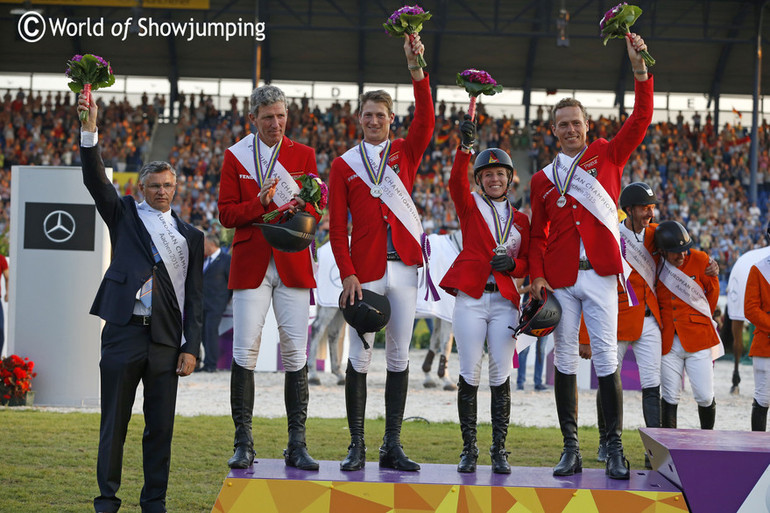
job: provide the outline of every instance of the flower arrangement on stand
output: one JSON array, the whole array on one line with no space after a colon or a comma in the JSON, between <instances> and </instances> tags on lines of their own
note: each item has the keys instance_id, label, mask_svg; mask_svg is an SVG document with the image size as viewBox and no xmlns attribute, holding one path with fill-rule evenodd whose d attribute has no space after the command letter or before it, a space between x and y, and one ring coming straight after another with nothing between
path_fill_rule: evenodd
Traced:
<instances>
[{"instance_id":1,"label":"flower arrangement on stand","mask_svg":"<svg viewBox=\"0 0 770 513\"><path fill-rule=\"evenodd\" d=\"M627 4L624 2L617 5L606 12L600 22L601 35L605 46L610 39L615 38L630 38L630 28L636 21L643 11L637 6ZM646 50L639 52L648 67L654 65L656 61Z\"/></svg>"},{"instance_id":2,"label":"flower arrangement on stand","mask_svg":"<svg viewBox=\"0 0 770 513\"><path fill-rule=\"evenodd\" d=\"M0 360L0 405L18 406L27 404L28 395L31 391L31 383L33 378L38 374L33 371L35 363L28 358L22 358L16 355L12 355Z\"/></svg>"},{"instance_id":3,"label":"flower arrangement on stand","mask_svg":"<svg viewBox=\"0 0 770 513\"><path fill-rule=\"evenodd\" d=\"M475 69L467 69L457 74L456 79L456 84L464 88L470 96L470 103L468 111L471 121L475 116L477 98L480 94L493 95L503 91L503 86L498 84L486 71Z\"/></svg>"},{"instance_id":4,"label":"flower arrangement on stand","mask_svg":"<svg viewBox=\"0 0 770 513\"><path fill-rule=\"evenodd\" d=\"M300 175L300 177L295 180L300 187L299 198L308 204L312 204L316 211L322 216L328 201L328 187L318 176L312 173ZM298 205L297 200L293 199L277 209L264 214L262 218L264 222L270 222L294 206Z\"/></svg>"},{"instance_id":5,"label":"flower arrangement on stand","mask_svg":"<svg viewBox=\"0 0 770 513\"><path fill-rule=\"evenodd\" d=\"M67 85L75 93L82 93L91 105L91 91L111 86L115 83L115 78L110 63L103 58L92 54L78 55L72 57L67 63L65 72L65 76L72 81ZM83 110L80 114L81 121L86 121L88 118L88 112Z\"/></svg>"},{"instance_id":6,"label":"flower arrangement on stand","mask_svg":"<svg viewBox=\"0 0 770 513\"><path fill-rule=\"evenodd\" d=\"M394 12L382 26L390 36L401 37L405 35L409 35L410 42L413 41L415 35L422 30L424 22L430 19L432 15L429 11L425 11L418 5L411 6L405 5ZM418 55L418 65L424 69L427 65L422 55Z\"/></svg>"}]
</instances>

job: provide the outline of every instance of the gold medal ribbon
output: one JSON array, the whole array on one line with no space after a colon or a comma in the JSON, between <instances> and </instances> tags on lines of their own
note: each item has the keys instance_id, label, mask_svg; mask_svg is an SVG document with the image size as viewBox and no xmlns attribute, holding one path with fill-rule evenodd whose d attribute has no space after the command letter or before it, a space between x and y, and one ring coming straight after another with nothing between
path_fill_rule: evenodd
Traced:
<instances>
[{"instance_id":1,"label":"gold medal ribbon","mask_svg":"<svg viewBox=\"0 0 770 513\"><path fill-rule=\"evenodd\" d=\"M370 179L375 186L380 184L381 180L382 180L389 156L391 145L390 139L388 140L384 149L382 158L377 170L374 169L366 151L365 144L362 140L360 146L361 157L365 168Z\"/></svg>"},{"instance_id":2,"label":"gold medal ribbon","mask_svg":"<svg viewBox=\"0 0 770 513\"><path fill-rule=\"evenodd\" d=\"M558 164L559 158L558 153L554 163L554 177L556 184L557 190L561 196L564 196L569 189L572 180L581 158L587 149L587 146L584 146L580 153L576 156L568 170L566 178L564 182L562 182L559 176L559 169Z\"/></svg>"},{"instance_id":3,"label":"gold medal ribbon","mask_svg":"<svg viewBox=\"0 0 770 513\"><path fill-rule=\"evenodd\" d=\"M267 165L267 169L263 169L259 147L258 135L255 135L254 142L254 158L257 182L260 188L261 189L265 181L271 177L274 168L277 161L282 142L282 137L277 144Z\"/></svg>"},{"instance_id":4,"label":"gold medal ribbon","mask_svg":"<svg viewBox=\"0 0 770 513\"><path fill-rule=\"evenodd\" d=\"M498 245L504 245L508 238L512 224L513 214L510 203L506 200L509 212L507 219L504 227L497 210L490 199L488 198L486 194L482 194L483 201L488 204L492 211L495 227L495 235Z\"/></svg>"}]
</instances>

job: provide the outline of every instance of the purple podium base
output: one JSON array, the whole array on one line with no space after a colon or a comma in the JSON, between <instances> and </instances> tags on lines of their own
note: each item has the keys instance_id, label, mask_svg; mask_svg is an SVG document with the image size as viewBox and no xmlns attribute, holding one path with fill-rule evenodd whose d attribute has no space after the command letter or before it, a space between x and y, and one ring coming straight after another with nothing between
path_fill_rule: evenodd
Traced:
<instances>
[{"instance_id":1,"label":"purple podium base","mask_svg":"<svg viewBox=\"0 0 770 513\"><path fill-rule=\"evenodd\" d=\"M283 460L258 460L250 469L233 470L228 474L212 511L234 513L247 512L316 513L463 512L501 513L506 512L671 512L688 511L683 493L656 472L633 471L630 481L608 480L603 470L587 469L575 476L555 478L551 468L513 467L510 475L493 474L490 466L479 466L475 474L459 474L455 465L439 464L423 464L421 471L412 473L379 468L377 463L367 463L364 470L353 472L341 472L337 461L320 461L320 470L312 472L286 467Z\"/></svg>"},{"instance_id":2,"label":"purple podium base","mask_svg":"<svg viewBox=\"0 0 770 513\"><path fill-rule=\"evenodd\" d=\"M768 484L770 477L770 434L760 432L698 430L651 428L641 428L641 437L654 469L667 478L683 491L691 510L696 513L726 513L743 512L752 513L768 511Z\"/></svg>"}]
</instances>

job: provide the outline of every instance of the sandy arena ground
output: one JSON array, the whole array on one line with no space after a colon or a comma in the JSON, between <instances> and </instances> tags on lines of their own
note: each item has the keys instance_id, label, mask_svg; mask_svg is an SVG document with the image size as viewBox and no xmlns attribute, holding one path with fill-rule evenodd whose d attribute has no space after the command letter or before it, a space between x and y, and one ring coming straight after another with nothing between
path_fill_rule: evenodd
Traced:
<instances>
[{"instance_id":1,"label":"sandy arena ground","mask_svg":"<svg viewBox=\"0 0 770 513\"><path fill-rule=\"evenodd\" d=\"M751 366L741 365L740 371L742 379L740 395L730 395L733 361L718 361L715 365L715 387L717 410L715 430L750 430L750 417L753 389L753 373ZM215 373L196 373L180 380L177 407L178 414L186 416L203 415L229 415L229 371L219 371ZM426 350L412 350L411 355L410 390L406 406L405 417L418 416L433 422L457 422L456 393L438 388L427 389L423 387L424 374L421 369ZM558 427L552 387L545 391L533 390L531 369L528 369L528 380L523 391L515 390L516 369L511 377L514 388L512 394L511 423L524 426ZM345 418L344 387L336 385L336 377L330 373L319 373L323 385L310 387L309 417ZM261 372L256 375L255 415L274 418L284 416L282 373ZM384 399L385 372L384 349L375 349L368 380L367 419L385 416ZM634 429L644 426L641 407L641 392L626 390L624 394L624 429ZM696 405L686 379L685 387L678 411L678 428L699 428L699 423ZM580 406L579 425L584 426L596 426L595 391L580 391ZM489 422L490 415L489 408L490 397L485 362L479 392L479 422ZM456 354L449 361L450 376L456 383L458 368ZM142 393L140 385L134 407L135 414L142 413ZM40 407L45 410L62 411L75 411L74 409ZM434 380L438 363L437 357L433 366ZM92 407L76 411L98 411Z\"/></svg>"}]
</instances>

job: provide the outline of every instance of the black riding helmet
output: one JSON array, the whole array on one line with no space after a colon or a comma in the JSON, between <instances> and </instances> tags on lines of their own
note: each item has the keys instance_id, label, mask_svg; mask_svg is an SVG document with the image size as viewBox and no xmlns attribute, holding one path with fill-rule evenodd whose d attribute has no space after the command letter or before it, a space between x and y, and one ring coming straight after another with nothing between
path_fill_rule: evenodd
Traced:
<instances>
[{"instance_id":1,"label":"black riding helmet","mask_svg":"<svg viewBox=\"0 0 770 513\"><path fill-rule=\"evenodd\" d=\"M364 289L362 292L362 299L356 298L352 305L348 304L343 308L341 308L345 321L356 330L363 343L365 349L369 349L369 345L364 338L365 333L377 332L387 325L390 318L391 311L389 301L386 296Z\"/></svg>"},{"instance_id":2,"label":"black riding helmet","mask_svg":"<svg viewBox=\"0 0 770 513\"><path fill-rule=\"evenodd\" d=\"M513 162L509 155L504 150L497 148L489 148L478 154L474 163L474 179L476 184L480 186L479 174L484 168L496 166L500 166L507 169L508 179L508 187L513 179L513 172L516 170Z\"/></svg>"},{"instance_id":3,"label":"black riding helmet","mask_svg":"<svg viewBox=\"0 0 770 513\"><path fill-rule=\"evenodd\" d=\"M621 193L619 200L619 206L624 210L632 206L639 205L654 205L658 203L655 193L649 185L643 182L634 182L625 187Z\"/></svg>"},{"instance_id":4,"label":"black riding helmet","mask_svg":"<svg viewBox=\"0 0 770 513\"><path fill-rule=\"evenodd\" d=\"M654 237L656 245L659 251L670 252L682 252L686 251L692 247L694 243L689 234L683 225L676 221L664 221L657 226Z\"/></svg>"},{"instance_id":5,"label":"black riding helmet","mask_svg":"<svg viewBox=\"0 0 770 513\"><path fill-rule=\"evenodd\" d=\"M545 289L542 289L542 300L538 300L531 296L529 301L522 310L519 324L516 328L508 327L514 330L513 337L517 337L521 333L536 337L541 337L546 336L554 331L560 320L562 312L561 306L556 298Z\"/></svg>"},{"instance_id":6,"label":"black riding helmet","mask_svg":"<svg viewBox=\"0 0 770 513\"><path fill-rule=\"evenodd\" d=\"M276 249L280 251L292 253L301 251L307 248L312 242L316 233L317 223L315 218L307 212L299 212L285 222L277 224L257 223L253 223L257 226L262 229L262 233L269 244Z\"/></svg>"}]
</instances>

